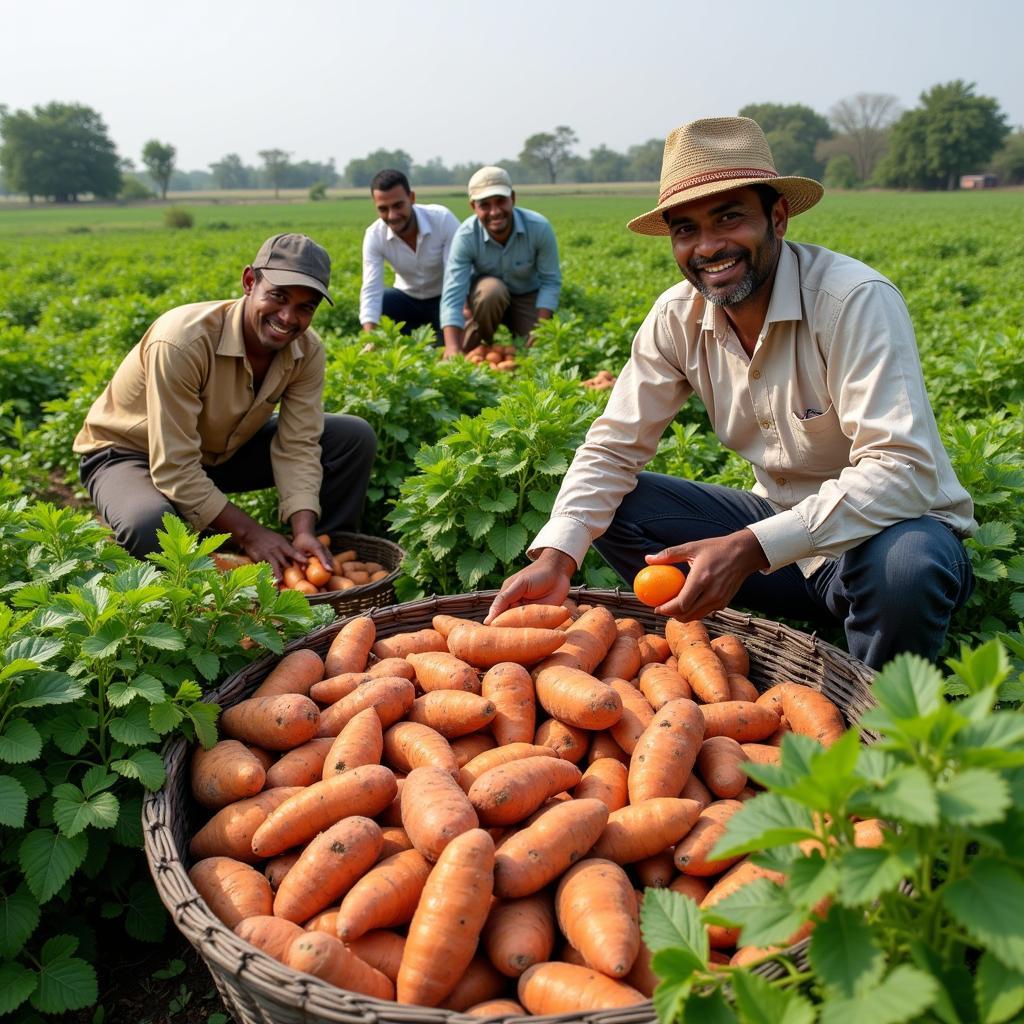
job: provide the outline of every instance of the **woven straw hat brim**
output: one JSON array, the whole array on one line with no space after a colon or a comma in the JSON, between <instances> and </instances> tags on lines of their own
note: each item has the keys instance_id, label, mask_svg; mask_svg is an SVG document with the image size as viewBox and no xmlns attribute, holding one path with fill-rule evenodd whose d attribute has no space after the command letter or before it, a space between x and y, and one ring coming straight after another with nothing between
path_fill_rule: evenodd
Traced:
<instances>
[{"instance_id":1,"label":"woven straw hat brim","mask_svg":"<svg viewBox=\"0 0 1024 1024\"><path fill-rule=\"evenodd\" d=\"M824 189L820 183L812 179L796 176L780 176L776 177L759 176L747 178L727 179L696 186L672 196L652 210L629 221L627 227L636 233L653 236L667 236L670 230L663 217L664 211L689 202L734 189L760 184L769 185L788 199L790 216L795 216L813 207L823 197Z\"/></svg>"}]
</instances>

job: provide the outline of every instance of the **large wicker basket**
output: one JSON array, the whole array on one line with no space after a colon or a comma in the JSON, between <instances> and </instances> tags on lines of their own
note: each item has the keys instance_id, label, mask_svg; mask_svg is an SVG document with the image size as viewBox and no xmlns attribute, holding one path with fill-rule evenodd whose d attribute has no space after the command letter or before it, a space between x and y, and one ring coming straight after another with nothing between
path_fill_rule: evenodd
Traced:
<instances>
[{"instance_id":1,"label":"large wicker basket","mask_svg":"<svg viewBox=\"0 0 1024 1024\"><path fill-rule=\"evenodd\" d=\"M313 977L291 970L236 936L213 915L188 878L188 842L200 823L188 790L188 745L181 739L170 742L163 756L168 778L162 791L148 796L143 807L144 846L159 895L179 928L206 962L227 1008L241 1024L455 1024L480 1020L461 1013L399 1004L344 991ZM868 689L874 674L864 665L829 644L785 626L726 610L704 620L711 634L732 633L742 637L751 655L751 679L761 690L784 679L805 683L827 694L853 723L873 702ZM438 612L482 620L495 592L423 600L371 610L379 637L427 627ZM630 594L614 590L574 590L576 601L605 605L616 614L636 617L652 632L663 632L663 621ZM229 678L210 698L228 706L247 696L274 666L276 658L267 657ZM599 1024L653 1024L656 1020L652 1003L647 1002L637 1007L533 1020L567 1022L584 1020ZM308 647L323 655L344 622L340 620L290 645L288 650ZM771 975L773 966L759 969Z\"/></svg>"}]
</instances>

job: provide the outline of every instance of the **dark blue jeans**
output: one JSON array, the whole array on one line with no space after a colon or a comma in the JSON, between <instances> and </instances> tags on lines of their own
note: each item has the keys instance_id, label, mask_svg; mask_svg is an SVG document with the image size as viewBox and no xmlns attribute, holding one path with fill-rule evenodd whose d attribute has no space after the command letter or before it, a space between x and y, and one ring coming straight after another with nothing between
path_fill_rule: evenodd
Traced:
<instances>
[{"instance_id":1,"label":"dark blue jeans","mask_svg":"<svg viewBox=\"0 0 1024 1024\"><path fill-rule=\"evenodd\" d=\"M878 669L898 653L911 652L933 661L941 649L953 613L963 605L973 589L974 579L966 549L949 528L927 516L894 524L818 569L808 580L794 564L769 573L752 573L737 593L732 603L768 616L801 619L816 625L842 625L851 655ZM628 585L645 562L644 556L678 544L725 535L775 514L765 500L744 491L644 472L639 475L637 488L624 498L609 529L594 545Z\"/></svg>"},{"instance_id":2,"label":"dark blue jeans","mask_svg":"<svg viewBox=\"0 0 1024 1024\"><path fill-rule=\"evenodd\" d=\"M427 325L432 326L439 344L443 342L440 321L440 295L432 298L420 299L412 297L400 289L389 287L384 289L382 300L382 314L397 322L404 322L402 334L409 334L413 329Z\"/></svg>"}]
</instances>

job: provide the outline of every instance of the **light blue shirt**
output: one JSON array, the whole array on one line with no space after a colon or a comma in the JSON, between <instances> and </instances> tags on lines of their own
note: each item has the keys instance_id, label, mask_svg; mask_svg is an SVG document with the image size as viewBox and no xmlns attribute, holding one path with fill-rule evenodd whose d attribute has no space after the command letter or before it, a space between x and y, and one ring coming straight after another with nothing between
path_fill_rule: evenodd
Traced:
<instances>
[{"instance_id":1,"label":"light blue shirt","mask_svg":"<svg viewBox=\"0 0 1024 1024\"><path fill-rule=\"evenodd\" d=\"M461 224L453 240L444 277L440 316L441 326L465 326L463 310L473 280L485 276L493 276L502 280L514 296L537 291L536 307L556 311L562 282L556 241L552 227L546 218L531 210L513 207L513 232L503 245L493 240L474 213Z\"/></svg>"}]
</instances>

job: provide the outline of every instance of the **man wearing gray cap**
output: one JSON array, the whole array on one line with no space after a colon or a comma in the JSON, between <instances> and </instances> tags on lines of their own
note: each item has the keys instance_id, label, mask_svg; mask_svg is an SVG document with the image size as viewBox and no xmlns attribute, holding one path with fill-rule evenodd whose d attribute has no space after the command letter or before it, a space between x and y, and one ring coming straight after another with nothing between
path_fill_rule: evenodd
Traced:
<instances>
[{"instance_id":1,"label":"man wearing gray cap","mask_svg":"<svg viewBox=\"0 0 1024 1024\"><path fill-rule=\"evenodd\" d=\"M268 561L279 579L287 564L317 558L329 569L332 561L316 534L355 529L360 516L376 448L375 432L362 418L323 413L324 346L309 324L322 299L329 302L330 259L325 249L303 234L280 234L267 239L242 274L242 298L184 305L159 316L121 363L107 387L92 406L73 446L82 457L79 474L97 509L122 545L139 558L158 549L157 533L167 512L180 516L195 529L230 534L236 545L255 561ZM226 494L273 487L278 490L280 519L291 527L292 539L264 527L227 499Z\"/></svg>"},{"instance_id":2,"label":"man wearing gray cap","mask_svg":"<svg viewBox=\"0 0 1024 1024\"><path fill-rule=\"evenodd\" d=\"M486 166L476 171L469 181L468 192L473 214L462 223L453 240L445 273L441 301L441 320L446 358L491 341L498 326L504 323L514 336L530 338L538 319L548 319L557 308L562 282L555 234L546 218L533 211L517 207L509 175L502 167Z\"/></svg>"}]
</instances>

